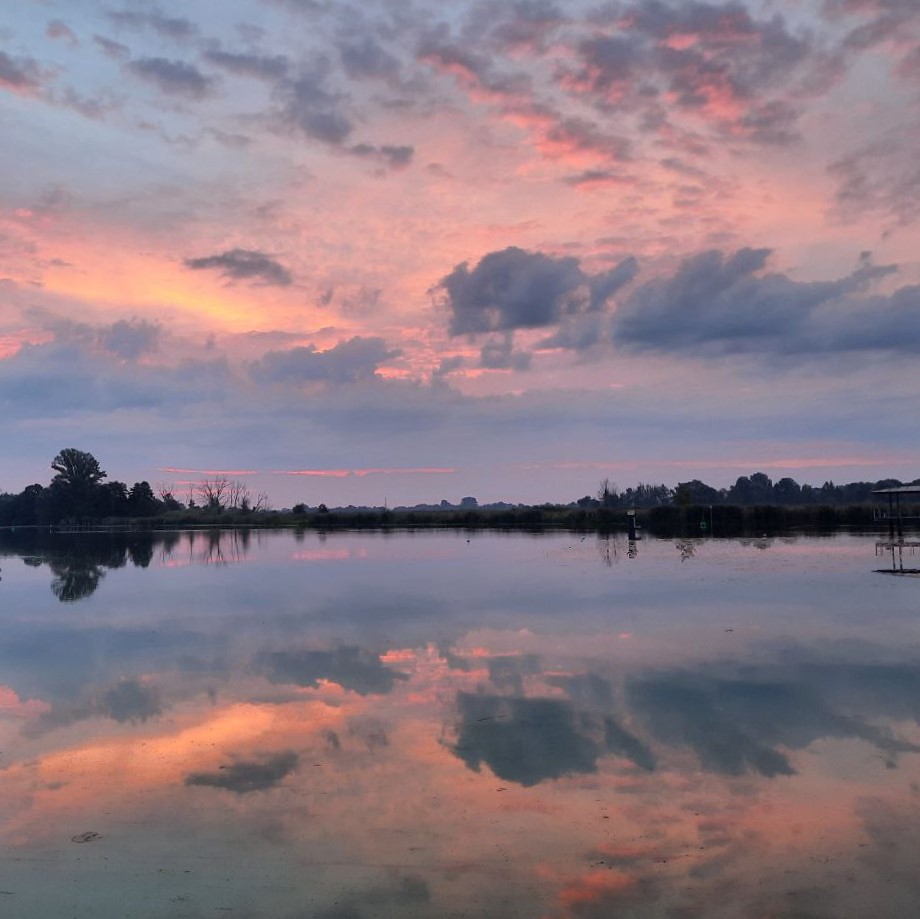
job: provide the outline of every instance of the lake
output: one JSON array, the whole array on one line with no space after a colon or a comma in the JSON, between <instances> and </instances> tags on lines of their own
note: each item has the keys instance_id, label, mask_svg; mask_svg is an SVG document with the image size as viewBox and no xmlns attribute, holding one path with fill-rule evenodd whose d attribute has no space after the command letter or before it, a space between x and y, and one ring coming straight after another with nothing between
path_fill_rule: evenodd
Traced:
<instances>
[{"instance_id":1,"label":"lake","mask_svg":"<svg viewBox=\"0 0 920 919\"><path fill-rule=\"evenodd\" d=\"M69 919L455 917L890 917L915 915L920 887L920 579L889 573L920 566L909 547L895 558L870 535L750 540L627 540L567 534L196 532L165 534L49 536L27 532L0 534L0 915L13 919Z\"/></svg>"}]
</instances>

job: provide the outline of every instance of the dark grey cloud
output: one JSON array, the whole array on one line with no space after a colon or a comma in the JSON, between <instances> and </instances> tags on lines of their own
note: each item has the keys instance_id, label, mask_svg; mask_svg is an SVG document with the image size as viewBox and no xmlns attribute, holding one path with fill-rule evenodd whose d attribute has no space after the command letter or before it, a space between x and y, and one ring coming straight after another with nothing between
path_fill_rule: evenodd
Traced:
<instances>
[{"instance_id":1,"label":"dark grey cloud","mask_svg":"<svg viewBox=\"0 0 920 919\"><path fill-rule=\"evenodd\" d=\"M522 101L530 98L533 89L531 77L527 73L499 70L495 65L496 57L475 48L475 44L456 40L442 26L423 35L419 40L416 53L418 60L440 72L452 75L464 85L492 98L496 101L509 103L515 100Z\"/></svg>"},{"instance_id":2,"label":"dark grey cloud","mask_svg":"<svg viewBox=\"0 0 920 919\"><path fill-rule=\"evenodd\" d=\"M243 794L272 789L277 786L296 769L299 759L298 754L287 750L256 761L238 761L227 766L221 767L219 771L210 773L204 772L191 773L184 779L187 786L204 786L225 789L238 794Z\"/></svg>"},{"instance_id":3,"label":"dark grey cloud","mask_svg":"<svg viewBox=\"0 0 920 919\"><path fill-rule=\"evenodd\" d=\"M627 691L630 705L659 740L671 745L688 745L697 753L704 768L733 775L751 771L770 777L793 774L794 770L785 754L775 749L733 718L722 715L719 708L718 687L713 691L718 698L712 698L707 687L699 687L694 680L673 678L633 683ZM756 705L757 686L739 687L739 695L748 692L750 701ZM770 687L761 687L762 692L770 694ZM784 710L789 706L784 698L781 703Z\"/></svg>"},{"instance_id":4,"label":"dark grey cloud","mask_svg":"<svg viewBox=\"0 0 920 919\"><path fill-rule=\"evenodd\" d=\"M121 723L142 723L161 715L163 710L159 692L157 688L135 678L125 678L107 689L90 691L77 701L69 699L57 703L49 711L42 714L34 723L24 727L23 733L29 736L41 736L50 731L95 717L105 717Z\"/></svg>"},{"instance_id":5,"label":"dark grey cloud","mask_svg":"<svg viewBox=\"0 0 920 919\"><path fill-rule=\"evenodd\" d=\"M563 349L584 352L598 345L610 343L612 336L612 319L608 314L593 313L574 317L564 320L554 333L538 342L536 347L541 350Z\"/></svg>"},{"instance_id":6,"label":"dark grey cloud","mask_svg":"<svg viewBox=\"0 0 920 919\"><path fill-rule=\"evenodd\" d=\"M487 663L490 681L500 689L513 692L519 695L523 693L523 680L525 676L538 674L542 670L539 657L535 655L501 656L488 659Z\"/></svg>"},{"instance_id":7,"label":"dark grey cloud","mask_svg":"<svg viewBox=\"0 0 920 919\"><path fill-rule=\"evenodd\" d=\"M311 16L323 14L329 11L330 7L328 0L273 0L276 4L286 7L296 12Z\"/></svg>"},{"instance_id":8,"label":"dark grey cloud","mask_svg":"<svg viewBox=\"0 0 920 919\"><path fill-rule=\"evenodd\" d=\"M480 348L480 355L479 366L485 369L507 369L521 371L529 368L532 360L532 355L529 351L513 350L513 340L510 334L506 336L498 340L487 342Z\"/></svg>"},{"instance_id":9,"label":"dark grey cloud","mask_svg":"<svg viewBox=\"0 0 920 919\"><path fill-rule=\"evenodd\" d=\"M634 290L619 307L614 319L614 336L620 344L636 350L695 351L710 353L759 353L782 355L848 350L889 349L913 353L920 349L920 301L917 288L905 287L889 297L870 297L863 293L869 284L894 272L894 266L875 266L864 253L856 270L844 277L827 282L799 282L779 273L763 273L771 251L766 249L742 249L730 255L711 250L686 260L672 276L651 280Z\"/></svg>"},{"instance_id":10,"label":"dark grey cloud","mask_svg":"<svg viewBox=\"0 0 920 919\"><path fill-rule=\"evenodd\" d=\"M344 109L345 101L342 94L332 89L330 83L330 66L328 61L319 60L311 71L304 72L297 79L288 81L280 87L279 92L283 100L282 121L289 127L301 132L311 138L335 145L343 143L352 133L353 126Z\"/></svg>"},{"instance_id":11,"label":"dark grey cloud","mask_svg":"<svg viewBox=\"0 0 920 919\"><path fill-rule=\"evenodd\" d=\"M66 23L59 19L54 19L49 21L46 27L45 33L47 37L56 40L64 40L73 45L78 43L77 36L73 31Z\"/></svg>"},{"instance_id":12,"label":"dark grey cloud","mask_svg":"<svg viewBox=\"0 0 920 919\"><path fill-rule=\"evenodd\" d=\"M293 280L289 271L275 259L262 251L237 248L216 255L187 259L183 262L187 268L194 270L216 270L224 277L233 280L248 280L275 286L289 286Z\"/></svg>"},{"instance_id":13,"label":"dark grey cloud","mask_svg":"<svg viewBox=\"0 0 920 919\"><path fill-rule=\"evenodd\" d=\"M607 185L633 184L634 180L623 172L611 169L588 169L580 172L566 176L560 180L565 184L577 188L584 188Z\"/></svg>"},{"instance_id":14,"label":"dark grey cloud","mask_svg":"<svg viewBox=\"0 0 920 919\"><path fill-rule=\"evenodd\" d=\"M485 255L471 271L467 262L457 265L451 273L442 279L437 288L444 296L444 305L450 310L450 331L452 335L483 333L552 326L569 317L603 309L614 294L633 279L637 269L636 261L629 259L610 271L591 276L582 270L578 259L571 257L554 257L510 247Z\"/></svg>"},{"instance_id":15,"label":"dark grey cloud","mask_svg":"<svg viewBox=\"0 0 920 919\"><path fill-rule=\"evenodd\" d=\"M484 762L498 778L528 786L567 775L596 772L600 746L585 728L591 729L586 717L580 714L567 701L548 698L518 698L461 692L456 699L461 722L453 751L470 768L478 772Z\"/></svg>"},{"instance_id":16,"label":"dark grey cloud","mask_svg":"<svg viewBox=\"0 0 920 919\"><path fill-rule=\"evenodd\" d=\"M99 335L100 344L107 350L125 359L133 360L146 353L155 352L158 347L161 330L160 325L144 320L119 320L100 330Z\"/></svg>"},{"instance_id":17,"label":"dark grey cloud","mask_svg":"<svg viewBox=\"0 0 920 919\"><path fill-rule=\"evenodd\" d=\"M358 37L347 37L339 43L338 50L344 70L349 77L356 79L396 80L400 77L401 65L399 59L391 53L371 34Z\"/></svg>"},{"instance_id":18,"label":"dark grey cloud","mask_svg":"<svg viewBox=\"0 0 920 919\"><path fill-rule=\"evenodd\" d=\"M57 91L48 94L46 98L52 102L75 111L84 117L94 120L100 120L118 107L119 103L111 92L105 91L97 97L83 95L71 87L65 87Z\"/></svg>"},{"instance_id":19,"label":"dark grey cloud","mask_svg":"<svg viewBox=\"0 0 920 919\"><path fill-rule=\"evenodd\" d=\"M631 714L662 743L692 747L704 768L731 775L753 772L769 777L795 773L786 751L803 749L820 738L855 738L869 742L889 758L905 752L919 752L919 747L870 722L882 713L889 718L910 717L917 721L920 684L916 668L898 665L802 664L747 669L745 674L673 673L628 680L625 691Z\"/></svg>"},{"instance_id":20,"label":"dark grey cloud","mask_svg":"<svg viewBox=\"0 0 920 919\"><path fill-rule=\"evenodd\" d=\"M30 94L35 93L42 87L42 76L40 67L33 59L22 57L13 57L0 50L0 87L14 92Z\"/></svg>"},{"instance_id":21,"label":"dark grey cloud","mask_svg":"<svg viewBox=\"0 0 920 919\"><path fill-rule=\"evenodd\" d=\"M107 37L97 34L93 36L93 40L98 47L108 56L117 59L123 59L130 56L130 47Z\"/></svg>"},{"instance_id":22,"label":"dark grey cloud","mask_svg":"<svg viewBox=\"0 0 920 919\"><path fill-rule=\"evenodd\" d=\"M444 25L422 34L417 47L417 60L439 73L453 78L479 101L487 101L495 105L500 113L527 127L535 139L535 146L543 156L551 159L574 155L592 157L616 163L630 162L633 154L632 145L626 134L611 132L609 113L598 109L595 117L567 115L549 94L540 91L531 72L522 65L515 71L496 65L496 61L514 60L514 54L497 32L490 33L491 26L474 15L474 23L462 37L454 37ZM493 5L480 8L486 20L490 14L495 26L500 19L506 25L523 23L528 15L515 19L513 11L503 6L499 11ZM552 31L553 12L541 4L534 4L532 11L533 38L543 25ZM567 87L571 81L560 74L561 83ZM519 13L531 4L523 4L516 9ZM540 53L538 48L530 47L529 54ZM511 14L511 18L502 20L503 11ZM521 33L522 44L529 44Z\"/></svg>"},{"instance_id":23,"label":"dark grey cloud","mask_svg":"<svg viewBox=\"0 0 920 919\"><path fill-rule=\"evenodd\" d=\"M400 352L388 348L384 339L375 337L354 337L322 352L311 345L280 351L269 351L258 361L250 365L250 372L254 380L263 383L296 383L320 381L339 383L350 383L374 378L379 367L384 362L397 356Z\"/></svg>"},{"instance_id":24,"label":"dark grey cloud","mask_svg":"<svg viewBox=\"0 0 920 919\"><path fill-rule=\"evenodd\" d=\"M785 79L789 71L806 58L810 50L806 39L792 34L780 16L758 20L745 5L737 2L719 3L692 2L670 5L658 0L647 0L634 6L626 15L632 29L663 43L676 36L694 35L696 39L689 56L679 52L683 49L667 48L667 52L679 51L674 58L675 68L691 78L695 76L705 80L714 75L728 82L739 95L745 95L774 81Z\"/></svg>"},{"instance_id":25,"label":"dark grey cloud","mask_svg":"<svg viewBox=\"0 0 920 919\"><path fill-rule=\"evenodd\" d=\"M607 95L614 89L619 93L627 91L639 67L645 64L642 48L639 44L622 35L610 36L600 35L581 41L578 51L585 70L578 74L578 79L596 93Z\"/></svg>"},{"instance_id":26,"label":"dark grey cloud","mask_svg":"<svg viewBox=\"0 0 920 919\"><path fill-rule=\"evenodd\" d=\"M569 701L552 698L526 698L459 692L457 699L460 720L457 739L452 751L472 769L478 771L484 762L499 778L528 786L567 775L597 772L597 759L608 752L623 756L645 769L654 768L654 758L642 742L620 726L612 717L601 717L597 713L578 709Z\"/></svg>"},{"instance_id":27,"label":"dark grey cloud","mask_svg":"<svg viewBox=\"0 0 920 919\"><path fill-rule=\"evenodd\" d=\"M125 679L103 693L99 707L100 712L119 722L144 722L161 714L162 710L159 693L156 688L143 683L136 679Z\"/></svg>"},{"instance_id":28,"label":"dark grey cloud","mask_svg":"<svg viewBox=\"0 0 920 919\"><path fill-rule=\"evenodd\" d=\"M205 51L204 58L207 62L220 67L236 75L245 76L268 81L280 81L287 76L290 64L286 57L279 55L271 56L247 53L240 53L228 52L218 48Z\"/></svg>"},{"instance_id":29,"label":"dark grey cloud","mask_svg":"<svg viewBox=\"0 0 920 919\"><path fill-rule=\"evenodd\" d=\"M515 0L498 6L486 3L479 6L479 13L486 35L486 40L495 48L506 52L528 50L540 52L545 50L548 42L556 33L559 27L568 22L568 18L557 3L552 0Z\"/></svg>"},{"instance_id":30,"label":"dark grey cloud","mask_svg":"<svg viewBox=\"0 0 920 919\"><path fill-rule=\"evenodd\" d=\"M558 148L568 153L602 153L606 158L616 161L625 162L631 159L632 144L626 137L610 133L600 127L596 122L586 118L570 116L563 117L557 115L553 124L544 131L543 142L551 148Z\"/></svg>"},{"instance_id":31,"label":"dark grey cloud","mask_svg":"<svg viewBox=\"0 0 920 919\"><path fill-rule=\"evenodd\" d=\"M465 366L466 362L465 358L461 356L455 356L447 358L442 358L437 368L432 372L432 380L442 381L450 374Z\"/></svg>"},{"instance_id":32,"label":"dark grey cloud","mask_svg":"<svg viewBox=\"0 0 920 919\"><path fill-rule=\"evenodd\" d=\"M342 294L339 299L339 305L342 310L357 316L367 316L378 315L381 310L381 299L383 292L381 288L362 285L356 289L346 294ZM331 296L323 305L328 305L333 301Z\"/></svg>"},{"instance_id":33,"label":"dark grey cloud","mask_svg":"<svg viewBox=\"0 0 920 919\"><path fill-rule=\"evenodd\" d=\"M643 770L649 772L655 771L657 764L657 759L647 744L643 742L610 716L604 718L604 743L606 751L613 754L627 759Z\"/></svg>"},{"instance_id":34,"label":"dark grey cloud","mask_svg":"<svg viewBox=\"0 0 920 919\"><path fill-rule=\"evenodd\" d=\"M756 142L776 144L789 144L797 138L796 123L799 113L792 104L785 100L772 100L753 104L747 112L739 118L738 124L748 138Z\"/></svg>"},{"instance_id":35,"label":"dark grey cloud","mask_svg":"<svg viewBox=\"0 0 920 919\"><path fill-rule=\"evenodd\" d=\"M124 28L139 31L150 30L162 37L180 41L188 40L197 36L199 31L197 25L186 18L168 16L157 10L153 9L143 13L129 10L119 11L109 11L107 15L110 21L119 28Z\"/></svg>"},{"instance_id":36,"label":"dark grey cloud","mask_svg":"<svg viewBox=\"0 0 920 919\"><path fill-rule=\"evenodd\" d=\"M352 646L343 646L329 651L314 650L273 652L260 655L255 662L256 669L267 676L273 683L291 683L316 689L322 680L329 681L362 695L390 693L397 682L409 679L406 675L385 666L377 655Z\"/></svg>"},{"instance_id":37,"label":"dark grey cloud","mask_svg":"<svg viewBox=\"0 0 920 919\"><path fill-rule=\"evenodd\" d=\"M639 112L648 131L668 130L669 120L660 102L665 96L678 111L698 114L720 132L757 143L789 143L797 136L795 127L804 96L822 90L835 75L834 63L812 45L810 36L795 34L781 17L760 18L739 2L715 3L691 2L676 4L650 0L641 4L608 6L597 13L594 20L606 27L574 43L575 65L560 65L561 86L595 105L601 112ZM693 42L675 41L692 35Z\"/></svg>"},{"instance_id":38,"label":"dark grey cloud","mask_svg":"<svg viewBox=\"0 0 920 919\"><path fill-rule=\"evenodd\" d=\"M125 65L130 72L143 79L154 84L165 94L200 99L209 93L213 85L213 79L205 75L193 65L179 60L172 60L160 57L146 57L132 61Z\"/></svg>"},{"instance_id":39,"label":"dark grey cloud","mask_svg":"<svg viewBox=\"0 0 920 919\"><path fill-rule=\"evenodd\" d=\"M634 280L639 271L639 262L633 257L627 257L607 271L590 276L588 283L590 298L590 310L601 310L614 295Z\"/></svg>"},{"instance_id":40,"label":"dark grey cloud","mask_svg":"<svg viewBox=\"0 0 920 919\"><path fill-rule=\"evenodd\" d=\"M575 704L582 708L607 711L612 708L614 700L613 687L609 681L595 674L587 673L579 674L547 674L545 678L548 685L564 689Z\"/></svg>"},{"instance_id":41,"label":"dark grey cloud","mask_svg":"<svg viewBox=\"0 0 920 919\"><path fill-rule=\"evenodd\" d=\"M207 133L219 143L226 147L233 149L242 149L248 147L252 144L252 138L243 134L227 132L214 128L206 128Z\"/></svg>"},{"instance_id":42,"label":"dark grey cloud","mask_svg":"<svg viewBox=\"0 0 920 919\"><path fill-rule=\"evenodd\" d=\"M81 414L106 413L122 409L159 411L171 406L188 405L189 393L194 390L201 401L223 404L229 391L236 386L235 375L224 358L208 361L184 360L173 366L146 366L120 359L100 346L93 336L90 340L66 342L55 341L40 345L27 345L11 358L0 362L0 407L8 419L47 417L59 418L66 412L71 418Z\"/></svg>"},{"instance_id":43,"label":"dark grey cloud","mask_svg":"<svg viewBox=\"0 0 920 919\"><path fill-rule=\"evenodd\" d=\"M391 169L399 169L408 166L413 159L415 151L412 145L375 145L362 143L348 147L348 152L357 156L375 159Z\"/></svg>"},{"instance_id":44,"label":"dark grey cloud","mask_svg":"<svg viewBox=\"0 0 920 919\"><path fill-rule=\"evenodd\" d=\"M920 21L920 7L912 0L823 0L823 14L849 28L843 42L847 48L860 51L874 47L893 38L909 34L909 26Z\"/></svg>"},{"instance_id":45,"label":"dark grey cloud","mask_svg":"<svg viewBox=\"0 0 920 919\"><path fill-rule=\"evenodd\" d=\"M71 320L67 317L34 308L26 311L26 315L44 329L52 333L56 343L81 345L89 349L100 349L127 360L134 360L144 354L156 352L162 330L158 323L138 319L118 320L110 324L96 326ZM66 190L52 189L44 196L47 210L54 210L68 201Z\"/></svg>"},{"instance_id":46,"label":"dark grey cloud","mask_svg":"<svg viewBox=\"0 0 920 919\"><path fill-rule=\"evenodd\" d=\"M871 214L876 214L891 221L892 226L905 227L914 224L920 216L920 166L914 153L915 144L920 136L920 127L900 128L862 148L837 159L828 168L828 172L837 183L835 201L837 213L845 220Z\"/></svg>"}]
</instances>

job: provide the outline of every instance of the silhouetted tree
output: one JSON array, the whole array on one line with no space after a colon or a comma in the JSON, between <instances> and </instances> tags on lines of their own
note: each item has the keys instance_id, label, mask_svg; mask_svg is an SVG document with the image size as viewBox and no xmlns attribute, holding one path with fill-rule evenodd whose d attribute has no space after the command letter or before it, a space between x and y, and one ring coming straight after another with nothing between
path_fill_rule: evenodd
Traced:
<instances>
[{"instance_id":1,"label":"silhouetted tree","mask_svg":"<svg viewBox=\"0 0 920 919\"><path fill-rule=\"evenodd\" d=\"M611 482L609 478L604 478L601 482L597 492L597 499L602 507L609 507L616 506L619 501L619 495L616 483Z\"/></svg>"},{"instance_id":2,"label":"silhouetted tree","mask_svg":"<svg viewBox=\"0 0 920 919\"><path fill-rule=\"evenodd\" d=\"M224 476L205 479L195 485L195 492L201 500L204 507L214 510L223 508L228 502L231 484L229 479Z\"/></svg>"},{"instance_id":3,"label":"silhouetted tree","mask_svg":"<svg viewBox=\"0 0 920 919\"><path fill-rule=\"evenodd\" d=\"M722 503L723 493L697 479L687 482L679 483L675 491L674 503L688 505L709 505Z\"/></svg>"},{"instance_id":4,"label":"silhouetted tree","mask_svg":"<svg viewBox=\"0 0 920 919\"><path fill-rule=\"evenodd\" d=\"M144 480L133 485L128 496L128 510L131 515L141 517L152 516L160 510L160 506L149 483Z\"/></svg>"},{"instance_id":5,"label":"silhouetted tree","mask_svg":"<svg viewBox=\"0 0 920 919\"><path fill-rule=\"evenodd\" d=\"M773 489L772 480L763 473L757 472L748 477L744 476L739 477L729 491L727 497L728 503L745 506L756 505L767 505L773 503Z\"/></svg>"},{"instance_id":6,"label":"silhouetted tree","mask_svg":"<svg viewBox=\"0 0 920 919\"><path fill-rule=\"evenodd\" d=\"M76 489L88 490L99 483L108 474L100 466L98 462L92 454L72 448L65 448L52 460L51 467L57 472L52 482L58 482Z\"/></svg>"},{"instance_id":7,"label":"silhouetted tree","mask_svg":"<svg viewBox=\"0 0 920 919\"><path fill-rule=\"evenodd\" d=\"M797 504L802 503L802 489L796 481L789 477L783 477L773 485L773 497L777 504Z\"/></svg>"},{"instance_id":8,"label":"silhouetted tree","mask_svg":"<svg viewBox=\"0 0 920 919\"><path fill-rule=\"evenodd\" d=\"M124 516L128 510L128 489L125 483L117 481L112 481L97 486L93 491L89 507L83 512L91 516L101 518L106 517Z\"/></svg>"},{"instance_id":9,"label":"silhouetted tree","mask_svg":"<svg viewBox=\"0 0 920 919\"><path fill-rule=\"evenodd\" d=\"M92 454L73 448L65 448L52 460L51 467L56 473L43 498L39 516L52 522L67 518L98 515L97 502L100 485L106 474ZM112 496L107 494L105 503L110 503Z\"/></svg>"}]
</instances>

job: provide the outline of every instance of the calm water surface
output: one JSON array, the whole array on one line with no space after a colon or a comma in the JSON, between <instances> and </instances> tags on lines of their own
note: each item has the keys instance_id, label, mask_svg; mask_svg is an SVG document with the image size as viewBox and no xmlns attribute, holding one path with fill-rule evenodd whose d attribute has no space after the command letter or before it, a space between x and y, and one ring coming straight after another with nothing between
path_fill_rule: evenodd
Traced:
<instances>
[{"instance_id":1,"label":"calm water surface","mask_svg":"<svg viewBox=\"0 0 920 919\"><path fill-rule=\"evenodd\" d=\"M566 535L227 533L128 538L0 536L0 915L9 919L233 916L237 919L355 919L359 917L780 917L809 919L915 916L920 892L920 579L879 574L893 562L867 537L641 542Z\"/></svg>"}]
</instances>

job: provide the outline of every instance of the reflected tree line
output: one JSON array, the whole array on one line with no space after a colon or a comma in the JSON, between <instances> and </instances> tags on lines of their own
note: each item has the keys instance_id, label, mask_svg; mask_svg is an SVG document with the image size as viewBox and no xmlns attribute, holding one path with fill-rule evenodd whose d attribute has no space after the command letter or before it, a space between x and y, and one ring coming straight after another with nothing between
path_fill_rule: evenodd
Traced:
<instances>
[{"instance_id":1,"label":"reflected tree line","mask_svg":"<svg viewBox=\"0 0 920 919\"><path fill-rule=\"evenodd\" d=\"M0 530L0 557L19 557L28 567L47 567L53 576L51 590L63 602L74 602L91 596L99 587L107 572L128 567L147 568L153 563L164 566L210 565L225 566L244 561L248 555L252 541L265 538L257 529L216 529L169 531L98 531L71 533L26 528L17 530ZM604 533L598 535L596 544L601 563L610 568L621 558L634 559L639 555L640 540L618 538L615 534ZM674 542L681 561L692 560L698 548L698 540L681 539ZM773 541L768 539L742 540L742 544L765 550ZM298 541L304 538L304 531L296 531Z\"/></svg>"},{"instance_id":2,"label":"reflected tree line","mask_svg":"<svg viewBox=\"0 0 920 919\"><path fill-rule=\"evenodd\" d=\"M61 602L74 602L91 596L98 588L108 571L129 567L148 568L154 561L163 565L229 565L243 560L248 554L252 533L247 530L217 530L173 532L98 532L71 534L26 529L17 531L0 531L0 556L20 557L27 566L39 568L47 565L53 576L51 589Z\"/></svg>"}]
</instances>

